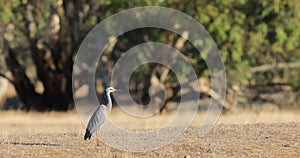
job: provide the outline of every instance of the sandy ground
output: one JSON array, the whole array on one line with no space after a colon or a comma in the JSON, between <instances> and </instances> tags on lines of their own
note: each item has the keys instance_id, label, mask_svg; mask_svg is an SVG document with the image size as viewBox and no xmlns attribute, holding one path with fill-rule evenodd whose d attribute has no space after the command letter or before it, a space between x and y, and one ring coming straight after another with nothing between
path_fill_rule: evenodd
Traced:
<instances>
[{"instance_id":1,"label":"sandy ground","mask_svg":"<svg viewBox=\"0 0 300 158\"><path fill-rule=\"evenodd\" d=\"M300 157L300 111L257 112L245 111L225 114L221 115L218 123L205 137L198 137L199 123L205 114L201 113L197 114L191 126L172 143L157 150L146 152L128 152L115 149L104 144L98 147L94 137L89 141L84 141L83 138L85 128L75 111L66 113L51 112L45 113L38 113L32 112L26 113L19 111L10 111L6 112L0 112L0 157ZM155 127L156 128L162 125L173 116L171 113L158 116L152 121L147 123L147 128ZM128 120L121 119L118 114L118 110L114 110L111 115L110 118L120 124L128 124ZM137 128L141 125L135 124L131 124L132 128Z\"/></svg>"}]
</instances>

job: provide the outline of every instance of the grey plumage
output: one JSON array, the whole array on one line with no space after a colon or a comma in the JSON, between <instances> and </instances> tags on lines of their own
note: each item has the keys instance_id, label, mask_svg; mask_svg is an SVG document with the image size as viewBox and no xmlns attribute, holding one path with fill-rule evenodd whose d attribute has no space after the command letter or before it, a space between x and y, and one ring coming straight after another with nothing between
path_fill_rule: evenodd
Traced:
<instances>
[{"instance_id":1,"label":"grey plumage","mask_svg":"<svg viewBox=\"0 0 300 158\"><path fill-rule=\"evenodd\" d=\"M87 128L86 130L86 134L85 132L84 140L88 139L86 138L90 139L91 138L91 134L89 130Z\"/></svg>"},{"instance_id":2,"label":"grey plumage","mask_svg":"<svg viewBox=\"0 0 300 158\"><path fill-rule=\"evenodd\" d=\"M107 89L106 87L107 104L105 105L100 105L95 111L91 117L87 126L85 135L84 136L84 140L90 139L93 133L95 133L104 123L108 114L109 114L112 108L112 102L111 98L110 93L117 91L120 91L118 90L117 90L112 87L108 87Z\"/></svg>"},{"instance_id":3,"label":"grey plumage","mask_svg":"<svg viewBox=\"0 0 300 158\"><path fill-rule=\"evenodd\" d=\"M96 109L91 118L88 124L86 129L86 133L84 137L84 140L86 140L86 139L91 137L93 133L97 131L97 129L99 129L104 122L105 122L107 114L106 109L107 108L103 105L102 105Z\"/></svg>"}]
</instances>

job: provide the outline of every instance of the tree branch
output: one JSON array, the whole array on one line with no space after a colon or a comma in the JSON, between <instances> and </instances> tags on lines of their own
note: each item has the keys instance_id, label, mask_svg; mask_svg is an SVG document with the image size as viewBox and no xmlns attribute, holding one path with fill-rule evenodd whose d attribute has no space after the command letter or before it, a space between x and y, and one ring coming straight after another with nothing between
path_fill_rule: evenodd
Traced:
<instances>
[{"instance_id":1,"label":"tree branch","mask_svg":"<svg viewBox=\"0 0 300 158\"><path fill-rule=\"evenodd\" d=\"M175 44L174 43L174 47L178 50L181 50L183 47L185 43L186 42L189 35L189 32L187 31L185 31L181 34L183 35L179 37L181 38L178 38Z\"/></svg>"},{"instance_id":2,"label":"tree branch","mask_svg":"<svg viewBox=\"0 0 300 158\"><path fill-rule=\"evenodd\" d=\"M2 77L6 79L12 84L14 84L14 81L5 75L1 73L0 72L0 77Z\"/></svg>"},{"instance_id":3,"label":"tree branch","mask_svg":"<svg viewBox=\"0 0 300 158\"><path fill-rule=\"evenodd\" d=\"M272 69L280 69L291 68L295 68L300 67L300 62L286 63L285 63L281 62L283 63L267 64L251 68L250 69L248 72L252 75L256 73L260 72L260 73L268 71Z\"/></svg>"}]
</instances>

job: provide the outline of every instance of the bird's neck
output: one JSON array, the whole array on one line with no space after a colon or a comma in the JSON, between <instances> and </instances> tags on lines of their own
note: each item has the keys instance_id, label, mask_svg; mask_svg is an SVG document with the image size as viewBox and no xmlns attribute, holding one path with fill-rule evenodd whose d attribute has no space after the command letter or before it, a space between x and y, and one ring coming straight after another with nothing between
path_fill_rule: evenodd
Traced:
<instances>
[{"instance_id":1,"label":"bird's neck","mask_svg":"<svg viewBox=\"0 0 300 158\"><path fill-rule=\"evenodd\" d=\"M109 92L106 93L107 97L107 112L110 112L112 108L112 102L111 97Z\"/></svg>"}]
</instances>

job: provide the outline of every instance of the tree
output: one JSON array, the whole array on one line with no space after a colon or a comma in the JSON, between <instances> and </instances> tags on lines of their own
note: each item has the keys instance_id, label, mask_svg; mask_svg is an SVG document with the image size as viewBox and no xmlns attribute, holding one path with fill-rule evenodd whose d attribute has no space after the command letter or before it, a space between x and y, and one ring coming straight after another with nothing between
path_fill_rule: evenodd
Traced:
<instances>
[{"instance_id":1,"label":"tree","mask_svg":"<svg viewBox=\"0 0 300 158\"><path fill-rule=\"evenodd\" d=\"M80 43L89 30L104 18L125 8L130 8L130 5L138 5L134 4L107 1L99 1L95 0L91 1L82 0L78 1L66 0L51 1L25 0L21 0L7 1L3 0L0 10L1 15L0 30L2 36L0 37L1 53L3 55L6 65L2 66L1 76L6 78L13 84L25 110L67 110L73 108L72 87L72 69L74 57ZM42 91L37 90L38 83L42 87ZM10 72L5 72L4 66Z\"/></svg>"},{"instance_id":2,"label":"tree","mask_svg":"<svg viewBox=\"0 0 300 158\"><path fill-rule=\"evenodd\" d=\"M107 17L122 10L128 9L139 6L154 5L169 7L184 12L199 21L208 31L219 47L227 72L229 87L234 84L244 85L257 84L266 84L279 79L281 83L290 84L295 91L299 91L299 70L293 66L271 66L272 71L265 71L258 73L249 73L263 65L270 65L285 63L291 64L298 63L300 59L299 48L300 27L299 22L299 4L297 0L286 1L281 0L269 2L245 1L223 1L219 0L189 1L167 0L153 2L149 0L130 1L92 0L80 0L76 1L68 0L47 1L29 0L0 0L2 5L0 7L0 59L5 61L5 65L0 64L0 75L6 78L14 85L19 97L24 104L24 109L48 110L66 110L73 107L72 98L72 67L75 54L82 40L92 27ZM197 71L197 75L209 78L209 74L204 59L191 43L178 35L166 30L151 28L143 28L128 32L119 37L104 55L108 60L104 65L110 73L121 54L134 46L149 41L159 42L170 45L183 52ZM175 96L179 86L170 83L176 81L171 71L158 64L147 64L138 69L137 75L132 77L132 90L141 95L136 98L141 98L140 103L147 103L148 89L152 82L163 82L174 90L171 96ZM38 90L37 85L41 85L43 90ZM279 67L284 68L273 69Z\"/></svg>"},{"instance_id":3,"label":"tree","mask_svg":"<svg viewBox=\"0 0 300 158\"><path fill-rule=\"evenodd\" d=\"M66 110L73 107L72 100L72 89L71 85L72 79L72 72L73 56L80 42L79 27L79 13L80 7L78 1L73 1L66 0L57 2L39 1L10 1L3 3L1 10L2 19L1 20L1 33L5 36L1 38L4 46L2 50L6 62L7 68L10 72L10 76L3 74L1 76L5 77L13 84L20 99L24 105L23 109L30 110ZM38 93L35 86L38 82L42 83L43 91ZM28 71L31 67L34 71ZM21 58L25 56L28 58Z\"/></svg>"}]
</instances>

